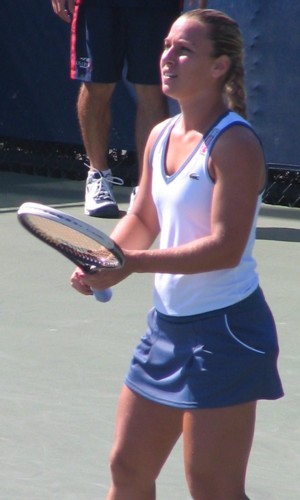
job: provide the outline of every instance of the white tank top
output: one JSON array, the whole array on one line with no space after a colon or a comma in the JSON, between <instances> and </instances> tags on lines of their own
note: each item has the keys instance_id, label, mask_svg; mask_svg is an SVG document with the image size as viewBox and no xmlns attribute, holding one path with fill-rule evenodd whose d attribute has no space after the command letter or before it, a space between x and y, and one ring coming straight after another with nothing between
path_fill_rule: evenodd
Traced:
<instances>
[{"instance_id":1,"label":"white tank top","mask_svg":"<svg viewBox=\"0 0 300 500\"><path fill-rule=\"evenodd\" d=\"M237 124L250 128L250 124L234 112L227 112L206 134L179 170L171 176L166 176L165 163L165 153L171 131L180 115L172 118L158 137L151 152L150 159L153 170L152 191L158 214L161 229L160 240L160 248L172 248L211 234L210 220L212 197L214 185L208 171L208 159L214 145L220 134L230 127ZM237 267L188 275L160 273L155 274L154 299L154 305L157 310L166 315L179 316L188 316L222 308L236 303L250 295L258 287L258 277L256 271L256 263L252 255L255 238L256 222L261 202L261 196L259 196L255 215L248 241L240 262Z\"/></svg>"}]
</instances>

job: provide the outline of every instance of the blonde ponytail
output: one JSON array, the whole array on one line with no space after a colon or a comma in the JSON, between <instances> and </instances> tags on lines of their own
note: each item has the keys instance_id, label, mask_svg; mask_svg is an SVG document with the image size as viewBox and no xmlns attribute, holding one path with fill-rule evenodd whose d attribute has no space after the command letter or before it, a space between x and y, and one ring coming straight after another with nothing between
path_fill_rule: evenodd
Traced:
<instances>
[{"instance_id":1,"label":"blonde ponytail","mask_svg":"<svg viewBox=\"0 0 300 500\"><path fill-rule=\"evenodd\" d=\"M227 55L230 60L231 64L227 74L224 80L224 96L229 108L236 112L246 119L247 114L246 107L246 94L244 82L244 72L243 43L240 29L236 21L235 21L224 13L213 9L195 9L184 13L182 17L192 18L197 20L203 24L209 26L209 37L213 46L213 57L218 57L222 55Z\"/></svg>"}]
</instances>

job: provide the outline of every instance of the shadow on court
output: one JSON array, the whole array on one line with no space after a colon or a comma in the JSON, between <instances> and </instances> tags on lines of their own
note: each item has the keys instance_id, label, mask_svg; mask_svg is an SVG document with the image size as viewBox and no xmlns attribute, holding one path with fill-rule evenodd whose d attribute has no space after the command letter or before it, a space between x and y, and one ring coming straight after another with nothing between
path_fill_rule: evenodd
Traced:
<instances>
[{"instance_id":1,"label":"shadow on court","mask_svg":"<svg viewBox=\"0 0 300 500\"><path fill-rule=\"evenodd\" d=\"M56 206L109 233L117 221L83 216L84 183L79 181L54 180L0 172L0 212L2 283L0 306L1 405L0 410L1 465L0 472L0 500L105 500L109 482L108 459L113 436L115 412L119 393L134 347L145 328L145 316L151 305L152 275L135 275L114 289L113 299L107 304L100 304L90 297L83 297L70 288L69 279L73 265L25 232L16 220L16 208L25 201L35 201ZM299 428L300 397L299 384L300 372L299 297L300 275L299 257L300 209L263 205L259 219L255 253L262 285L276 319L281 350L279 365L286 396L277 402L261 402L258 407L256 434L248 471L247 489L250 500L299 500L300 441ZM185 500L190 498L186 488L182 463L182 444L180 440L157 481L157 500ZM129 188L118 188L116 194L121 210L126 211L130 193Z\"/></svg>"}]
</instances>

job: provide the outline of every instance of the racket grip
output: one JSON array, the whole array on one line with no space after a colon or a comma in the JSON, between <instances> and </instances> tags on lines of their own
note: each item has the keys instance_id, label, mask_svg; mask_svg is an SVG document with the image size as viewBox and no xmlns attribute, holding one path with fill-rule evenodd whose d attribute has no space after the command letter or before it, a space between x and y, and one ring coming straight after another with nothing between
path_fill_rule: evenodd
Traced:
<instances>
[{"instance_id":1,"label":"racket grip","mask_svg":"<svg viewBox=\"0 0 300 500\"><path fill-rule=\"evenodd\" d=\"M112 297L112 290L109 288L105 290L97 290L93 289L93 293L96 300L101 302L104 303L110 301Z\"/></svg>"}]
</instances>

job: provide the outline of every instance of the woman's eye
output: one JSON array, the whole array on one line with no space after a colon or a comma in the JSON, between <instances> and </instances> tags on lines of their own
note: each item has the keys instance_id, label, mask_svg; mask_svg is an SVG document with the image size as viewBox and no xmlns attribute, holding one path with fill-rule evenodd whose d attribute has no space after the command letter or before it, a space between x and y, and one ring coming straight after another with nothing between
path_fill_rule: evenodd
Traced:
<instances>
[{"instance_id":1,"label":"woman's eye","mask_svg":"<svg viewBox=\"0 0 300 500\"><path fill-rule=\"evenodd\" d=\"M184 52L191 52L191 50L186 46L174 45L173 48L177 53ZM170 50L172 46L171 44L164 44L163 50L166 51Z\"/></svg>"}]
</instances>

